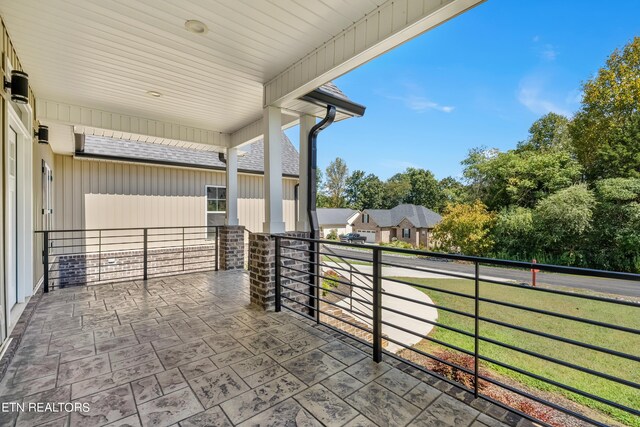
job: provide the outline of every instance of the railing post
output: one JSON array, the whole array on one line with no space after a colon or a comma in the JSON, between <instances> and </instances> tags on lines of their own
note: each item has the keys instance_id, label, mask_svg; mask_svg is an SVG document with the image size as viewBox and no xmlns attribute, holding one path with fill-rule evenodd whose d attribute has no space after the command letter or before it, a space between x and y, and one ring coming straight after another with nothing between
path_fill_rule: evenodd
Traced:
<instances>
[{"instance_id":1,"label":"railing post","mask_svg":"<svg viewBox=\"0 0 640 427\"><path fill-rule=\"evenodd\" d=\"M102 234L102 230L99 230L99 250L98 269L98 282L102 281L101 280L101 246Z\"/></svg>"},{"instance_id":2,"label":"railing post","mask_svg":"<svg viewBox=\"0 0 640 427\"><path fill-rule=\"evenodd\" d=\"M219 226L215 226L215 241L214 245L215 249L215 271L218 271L219 269Z\"/></svg>"},{"instance_id":3,"label":"railing post","mask_svg":"<svg viewBox=\"0 0 640 427\"><path fill-rule=\"evenodd\" d=\"M479 295L480 291L479 280L479 264L476 260L475 265L475 272L474 279L475 295L474 324L475 322L474 331L474 394L477 399L479 395L479 387L478 383L479 379Z\"/></svg>"},{"instance_id":4,"label":"railing post","mask_svg":"<svg viewBox=\"0 0 640 427\"><path fill-rule=\"evenodd\" d=\"M143 280L147 280L148 278L148 229L144 227L143 232Z\"/></svg>"},{"instance_id":5,"label":"railing post","mask_svg":"<svg viewBox=\"0 0 640 427\"><path fill-rule=\"evenodd\" d=\"M44 289L43 287L44 294L49 292L49 231L44 231L43 264L44 267L43 280Z\"/></svg>"},{"instance_id":6,"label":"railing post","mask_svg":"<svg viewBox=\"0 0 640 427\"><path fill-rule=\"evenodd\" d=\"M314 284L314 305L315 313L314 313L317 324L320 324L320 316L321 312L320 301L322 281L322 269L320 265L320 245L316 239L311 245L312 253L311 253L313 262L312 267L312 271L314 275L312 279L312 283Z\"/></svg>"},{"instance_id":7,"label":"railing post","mask_svg":"<svg viewBox=\"0 0 640 427\"><path fill-rule=\"evenodd\" d=\"M373 328L373 360L377 363L382 362L382 279L382 261L381 257L382 253L379 247L373 247L373 285L372 306Z\"/></svg>"},{"instance_id":8,"label":"railing post","mask_svg":"<svg viewBox=\"0 0 640 427\"><path fill-rule=\"evenodd\" d=\"M275 236L275 309L276 313L281 311L281 244L280 237Z\"/></svg>"}]
</instances>

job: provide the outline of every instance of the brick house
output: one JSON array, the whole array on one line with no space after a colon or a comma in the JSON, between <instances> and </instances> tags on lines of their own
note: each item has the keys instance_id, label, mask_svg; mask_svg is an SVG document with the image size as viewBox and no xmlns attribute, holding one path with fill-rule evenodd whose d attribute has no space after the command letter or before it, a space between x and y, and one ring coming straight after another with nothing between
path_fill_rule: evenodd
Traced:
<instances>
[{"instance_id":1,"label":"brick house","mask_svg":"<svg viewBox=\"0 0 640 427\"><path fill-rule=\"evenodd\" d=\"M366 237L368 242L387 243L397 240L404 241L416 247L431 247L433 243L431 237L432 230L441 220L441 216L435 212L423 206L408 204L403 204L390 209L372 209L364 210L355 220L352 227L354 231Z\"/></svg>"}]
</instances>

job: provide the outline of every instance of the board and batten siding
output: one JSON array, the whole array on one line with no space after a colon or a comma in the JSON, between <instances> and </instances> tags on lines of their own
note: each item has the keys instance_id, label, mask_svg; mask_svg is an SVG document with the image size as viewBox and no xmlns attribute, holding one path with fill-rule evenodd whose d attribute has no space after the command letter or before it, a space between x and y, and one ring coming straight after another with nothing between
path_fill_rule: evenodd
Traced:
<instances>
[{"instance_id":1,"label":"board and batten siding","mask_svg":"<svg viewBox=\"0 0 640 427\"><path fill-rule=\"evenodd\" d=\"M180 226L206 226L206 206L205 185L225 186L225 172L216 171L89 159L79 159L71 156L55 155L54 180L54 229L79 229ZM262 232L264 217L263 175L239 174L238 209L240 224L253 232ZM290 178L283 178L283 205L286 230L295 230L295 209L294 188L299 180Z\"/></svg>"}]
</instances>

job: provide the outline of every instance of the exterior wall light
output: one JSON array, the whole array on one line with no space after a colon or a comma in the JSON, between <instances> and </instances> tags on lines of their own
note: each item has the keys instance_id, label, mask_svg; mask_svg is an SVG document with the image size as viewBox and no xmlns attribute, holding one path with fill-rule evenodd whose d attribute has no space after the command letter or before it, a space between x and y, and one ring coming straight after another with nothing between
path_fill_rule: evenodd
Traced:
<instances>
[{"instance_id":1,"label":"exterior wall light","mask_svg":"<svg viewBox=\"0 0 640 427\"><path fill-rule=\"evenodd\" d=\"M49 134L49 131L48 126L43 125L39 125L37 131L34 131L34 136L38 136L38 143L43 144L48 144L49 142L48 138Z\"/></svg>"},{"instance_id":2,"label":"exterior wall light","mask_svg":"<svg viewBox=\"0 0 640 427\"><path fill-rule=\"evenodd\" d=\"M29 101L29 89L28 74L21 71L13 70L11 73L11 79L9 82L5 77L4 82L4 89L10 89L11 93L11 100L16 103L21 104L27 104Z\"/></svg>"}]
</instances>

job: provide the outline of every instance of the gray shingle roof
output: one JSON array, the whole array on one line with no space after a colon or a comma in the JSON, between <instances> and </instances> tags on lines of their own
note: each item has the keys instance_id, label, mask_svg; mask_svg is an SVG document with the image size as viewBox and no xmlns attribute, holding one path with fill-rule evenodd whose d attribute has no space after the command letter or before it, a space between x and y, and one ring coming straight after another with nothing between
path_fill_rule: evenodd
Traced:
<instances>
[{"instance_id":1,"label":"gray shingle roof","mask_svg":"<svg viewBox=\"0 0 640 427\"><path fill-rule=\"evenodd\" d=\"M348 219L359 212L353 209L343 208L317 208L317 214L319 225L326 225L347 224Z\"/></svg>"},{"instance_id":2,"label":"gray shingle roof","mask_svg":"<svg viewBox=\"0 0 640 427\"><path fill-rule=\"evenodd\" d=\"M153 163L164 164L171 163L177 166L208 168L226 170L226 164L220 160L218 152L200 150L166 145L91 135L86 135L83 156L109 158L116 160L120 159L124 161L139 161L147 163ZM245 172L258 173L264 173L264 145L263 140L259 140L241 148L242 155L238 156L238 169ZM283 175L299 176L299 154L287 136L283 133L282 151L283 165Z\"/></svg>"},{"instance_id":3,"label":"gray shingle roof","mask_svg":"<svg viewBox=\"0 0 640 427\"><path fill-rule=\"evenodd\" d=\"M370 209L366 211L378 226L383 227L394 227L399 225L402 220L406 218L409 221L417 228L432 228L441 221L442 217L435 212L423 206L408 204L402 204L388 210L380 209Z\"/></svg>"}]
</instances>

